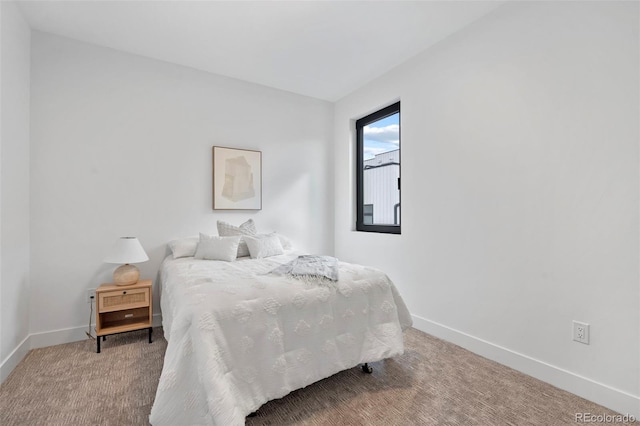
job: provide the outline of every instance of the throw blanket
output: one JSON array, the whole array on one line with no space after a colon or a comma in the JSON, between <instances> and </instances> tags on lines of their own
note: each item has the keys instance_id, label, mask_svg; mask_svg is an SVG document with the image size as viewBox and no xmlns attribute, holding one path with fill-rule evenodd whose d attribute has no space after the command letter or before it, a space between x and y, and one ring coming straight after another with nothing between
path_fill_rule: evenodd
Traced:
<instances>
[{"instance_id":1,"label":"throw blanket","mask_svg":"<svg viewBox=\"0 0 640 426\"><path fill-rule=\"evenodd\" d=\"M309 284L325 284L338 281L339 277L338 270L338 261L335 257L312 255L301 255L295 259L272 270L270 273L276 275L284 275L300 279Z\"/></svg>"}]
</instances>

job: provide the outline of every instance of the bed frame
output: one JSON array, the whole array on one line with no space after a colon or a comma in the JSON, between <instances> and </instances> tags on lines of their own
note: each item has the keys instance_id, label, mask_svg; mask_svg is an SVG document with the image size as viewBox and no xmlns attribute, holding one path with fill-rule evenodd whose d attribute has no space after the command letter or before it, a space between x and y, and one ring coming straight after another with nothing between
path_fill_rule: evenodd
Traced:
<instances>
[{"instance_id":1,"label":"bed frame","mask_svg":"<svg viewBox=\"0 0 640 426\"><path fill-rule=\"evenodd\" d=\"M373 372L373 368L366 363L364 363L361 367L362 371L367 374L371 374ZM256 410L248 415L247 417L255 417L258 415L258 411L260 410Z\"/></svg>"}]
</instances>

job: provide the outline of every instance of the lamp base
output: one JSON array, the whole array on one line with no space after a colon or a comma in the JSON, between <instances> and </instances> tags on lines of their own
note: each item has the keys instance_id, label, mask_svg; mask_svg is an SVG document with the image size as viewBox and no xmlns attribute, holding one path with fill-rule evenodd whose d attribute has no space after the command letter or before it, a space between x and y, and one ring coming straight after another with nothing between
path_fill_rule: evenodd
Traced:
<instances>
[{"instance_id":1,"label":"lamp base","mask_svg":"<svg viewBox=\"0 0 640 426\"><path fill-rule=\"evenodd\" d=\"M124 264L119 267L114 271L113 276L113 283L119 286L131 285L137 283L139 278L139 270L136 266L129 264Z\"/></svg>"}]
</instances>

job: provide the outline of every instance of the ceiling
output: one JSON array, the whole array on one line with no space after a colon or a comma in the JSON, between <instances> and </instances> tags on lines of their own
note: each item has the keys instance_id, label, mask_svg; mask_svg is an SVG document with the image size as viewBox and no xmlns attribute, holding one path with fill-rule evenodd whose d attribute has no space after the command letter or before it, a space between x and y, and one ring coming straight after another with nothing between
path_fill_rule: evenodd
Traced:
<instances>
[{"instance_id":1,"label":"ceiling","mask_svg":"<svg viewBox=\"0 0 640 426\"><path fill-rule=\"evenodd\" d=\"M32 28L38 30L169 62L329 101L337 100L488 13L504 2L496 1L267 1L86 1L19 1L20 8Z\"/></svg>"}]
</instances>

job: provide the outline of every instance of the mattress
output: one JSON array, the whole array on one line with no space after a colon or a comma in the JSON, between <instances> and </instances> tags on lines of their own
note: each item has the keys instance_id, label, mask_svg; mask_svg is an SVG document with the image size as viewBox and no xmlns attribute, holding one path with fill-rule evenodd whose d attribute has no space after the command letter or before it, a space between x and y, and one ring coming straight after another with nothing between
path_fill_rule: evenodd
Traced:
<instances>
[{"instance_id":1,"label":"mattress","mask_svg":"<svg viewBox=\"0 0 640 426\"><path fill-rule=\"evenodd\" d=\"M239 259L233 262L202 260L191 258L165 259L161 267L160 281L164 333L168 341L164 364L150 418L151 425L243 425L246 416L268 401L364 362L372 362L402 354L404 350L402 330L412 325L410 314L394 285L384 273L372 268L340 262L338 282L314 283L292 277L268 274L271 270L296 258L296 253L261 259Z\"/></svg>"}]
</instances>

